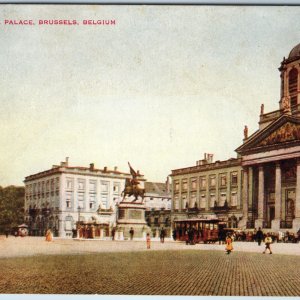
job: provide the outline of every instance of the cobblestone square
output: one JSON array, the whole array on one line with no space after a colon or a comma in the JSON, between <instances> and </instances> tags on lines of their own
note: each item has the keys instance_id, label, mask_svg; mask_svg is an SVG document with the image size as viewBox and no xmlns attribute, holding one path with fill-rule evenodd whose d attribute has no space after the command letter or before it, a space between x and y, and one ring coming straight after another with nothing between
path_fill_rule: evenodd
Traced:
<instances>
[{"instance_id":1,"label":"cobblestone square","mask_svg":"<svg viewBox=\"0 0 300 300\"><path fill-rule=\"evenodd\" d=\"M262 254L263 246L259 247L256 243L236 243L234 252L229 255L225 254L224 245L203 245L187 246L182 243L168 242L161 244L157 242L152 242L152 249L146 250L145 242L139 241L128 242L59 240L49 243L40 238L11 238L7 240L1 240L0 255L1 270L0 285L0 293L78 294L147 295L186 295L249 296L300 296L300 269L299 244L273 245L274 255ZM290 246L297 255L283 254ZM18 255L12 251L14 245L18 247Z\"/></svg>"}]
</instances>

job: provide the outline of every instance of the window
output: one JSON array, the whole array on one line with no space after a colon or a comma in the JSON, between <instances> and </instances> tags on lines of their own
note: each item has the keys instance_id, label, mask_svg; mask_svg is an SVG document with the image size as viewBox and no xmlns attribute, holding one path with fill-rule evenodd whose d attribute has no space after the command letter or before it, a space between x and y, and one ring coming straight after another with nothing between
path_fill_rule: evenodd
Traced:
<instances>
[{"instance_id":1,"label":"window","mask_svg":"<svg viewBox=\"0 0 300 300\"><path fill-rule=\"evenodd\" d=\"M298 94L297 90L299 90L299 86L297 89L298 73L297 69L293 68L289 73L289 90L290 100L291 106L293 106L297 104L297 94Z\"/></svg>"},{"instance_id":2,"label":"window","mask_svg":"<svg viewBox=\"0 0 300 300\"><path fill-rule=\"evenodd\" d=\"M50 188L50 183L48 179L46 182L46 191L49 192Z\"/></svg>"},{"instance_id":3,"label":"window","mask_svg":"<svg viewBox=\"0 0 300 300\"><path fill-rule=\"evenodd\" d=\"M211 176L210 179L210 187L215 187L216 185L216 177L215 176Z\"/></svg>"},{"instance_id":4,"label":"window","mask_svg":"<svg viewBox=\"0 0 300 300\"><path fill-rule=\"evenodd\" d=\"M59 183L60 185L59 177L56 177L55 182L55 189L58 190L59 190Z\"/></svg>"},{"instance_id":5,"label":"window","mask_svg":"<svg viewBox=\"0 0 300 300\"><path fill-rule=\"evenodd\" d=\"M186 191L187 189L187 180L184 180L182 183L182 187L183 191Z\"/></svg>"},{"instance_id":6,"label":"window","mask_svg":"<svg viewBox=\"0 0 300 300\"><path fill-rule=\"evenodd\" d=\"M195 190L197 187L197 179L196 178L192 178L191 181L191 189Z\"/></svg>"},{"instance_id":7,"label":"window","mask_svg":"<svg viewBox=\"0 0 300 300\"><path fill-rule=\"evenodd\" d=\"M227 178L226 174L221 174L220 177L220 184L223 188L224 187L227 185Z\"/></svg>"},{"instance_id":8,"label":"window","mask_svg":"<svg viewBox=\"0 0 300 300\"><path fill-rule=\"evenodd\" d=\"M101 192L106 193L108 193L109 187L109 183L107 182L101 182Z\"/></svg>"},{"instance_id":9,"label":"window","mask_svg":"<svg viewBox=\"0 0 300 300\"><path fill-rule=\"evenodd\" d=\"M66 189L71 190L73 189L73 179L71 178L66 178Z\"/></svg>"},{"instance_id":10,"label":"window","mask_svg":"<svg viewBox=\"0 0 300 300\"><path fill-rule=\"evenodd\" d=\"M51 191L54 191L55 187L55 183L54 179L51 179Z\"/></svg>"},{"instance_id":11,"label":"window","mask_svg":"<svg viewBox=\"0 0 300 300\"><path fill-rule=\"evenodd\" d=\"M89 183L89 191L92 192L96 192L96 181L94 180L90 180Z\"/></svg>"},{"instance_id":12,"label":"window","mask_svg":"<svg viewBox=\"0 0 300 300\"><path fill-rule=\"evenodd\" d=\"M205 208L206 206L206 197L203 193L203 195L201 195L200 208Z\"/></svg>"},{"instance_id":13,"label":"window","mask_svg":"<svg viewBox=\"0 0 300 300\"><path fill-rule=\"evenodd\" d=\"M84 190L85 188L85 181L80 179L78 181L78 190Z\"/></svg>"},{"instance_id":14,"label":"window","mask_svg":"<svg viewBox=\"0 0 300 300\"><path fill-rule=\"evenodd\" d=\"M192 194L189 202L189 207L192 208L195 206L196 200L196 195L194 194Z\"/></svg>"},{"instance_id":15,"label":"window","mask_svg":"<svg viewBox=\"0 0 300 300\"><path fill-rule=\"evenodd\" d=\"M231 206L237 206L237 192L232 192L231 197Z\"/></svg>"},{"instance_id":16,"label":"window","mask_svg":"<svg viewBox=\"0 0 300 300\"><path fill-rule=\"evenodd\" d=\"M115 193L119 193L120 187L121 186L117 183L114 183L113 188L113 192Z\"/></svg>"},{"instance_id":17,"label":"window","mask_svg":"<svg viewBox=\"0 0 300 300\"><path fill-rule=\"evenodd\" d=\"M90 202L89 204L89 208L92 209L94 209L95 206L93 202Z\"/></svg>"},{"instance_id":18,"label":"window","mask_svg":"<svg viewBox=\"0 0 300 300\"><path fill-rule=\"evenodd\" d=\"M179 208L179 199L180 198L176 197L174 199L174 209L178 210Z\"/></svg>"},{"instance_id":19,"label":"window","mask_svg":"<svg viewBox=\"0 0 300 300\"><path fill-rule=\"evenodd\" d=\"M221 193L220 198L220 206L224 206L226 199L227 198L226 193Z\"/></svg>"},{"instance_id":20,"label":"window","mask_svg":"<svg viewBox=\"0 0 300 300\"><path fill-rule=\"evenodd\" d=\"M185 209L186 209L188 202L187 204L187 200L186 196L183 196L182 199L182 208Z\"/></svg>"},{"instance_id":21,"label":"window","mask_svg":"<svg viewBox=\"0 0 300 300\"><path fill-rule=\"evenodd\" d=\"M215 194L211 194L210 197L210 207L214 207L215 205L216 197L215 199Z\"/></svg>"},{"instance_id":22,"label":"window","mask_svg":"<svg viewBox=\"0 0 300 300\"><path fill-rule=\"evenodd\" d=\"M71 208L72 207L71 203L72 205L72 193L68 192L66 194L66 206L67 208ZM51 199L47 198L47 202L49 202L49 200Z\"/></svg>"},{"instance_id":23,"label":"window","mask_svg":"<svg viewBox=\"0 0 300 300\"><path fill-rule=\"evenodd\" d=\"M231 185L237 185L238 181L238 179L237 172L233 172L232 174L231 172Z\"/></svg>"},{"instance_id":24,"label":"window","mask_svg":"<svg viewBox=\"0 0 300 300\"><path fill-rule=\"evenodd\" d=\"M179 183L177 180L175 183L175 191L177 191L178 193L179 189Z\"/></svg>"},{"instance_id":25,"label":"window","mask_svg":"<svg viewBox=\"0 0 300 300\"><path fill-rule=\"evenodd\" d=\"M105 195L105 197L102 197L101 200L103 208L107 208L108 206L108 199Z\"/></svg>"},{"instance_id":26,"label":"window","mask_svg":"<svg viewBox=\"0 0 300 300\"><path fill-rule=\"evenodd\" d=\"M82 193L78 193L78 197L77 195L78 199L78 207L83 208L84 208L84 194Z\"/></svg>"}]
</instances>

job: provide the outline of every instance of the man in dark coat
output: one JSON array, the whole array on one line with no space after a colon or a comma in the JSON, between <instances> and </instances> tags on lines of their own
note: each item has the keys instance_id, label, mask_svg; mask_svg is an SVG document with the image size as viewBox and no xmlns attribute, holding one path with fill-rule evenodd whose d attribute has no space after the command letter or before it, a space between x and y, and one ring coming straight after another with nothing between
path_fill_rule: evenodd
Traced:
<instances>
[{"instance_id":1,"label":"man in dark coat","mask_svg":"<svg viewBox=\"0 0 300 300\"><path fill-rule=\"evenodd\" d=\"M256 233L256 238L259 246L260 246L262 241L264 237L263 233L260 227L259 227L258 231Z\"/></svg>"}]
</instances>

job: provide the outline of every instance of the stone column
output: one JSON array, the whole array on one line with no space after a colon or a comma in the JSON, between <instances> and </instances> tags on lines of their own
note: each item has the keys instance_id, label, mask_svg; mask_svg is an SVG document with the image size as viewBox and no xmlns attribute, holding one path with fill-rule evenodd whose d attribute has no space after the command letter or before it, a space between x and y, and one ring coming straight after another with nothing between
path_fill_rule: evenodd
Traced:
<instances>
[{"instance_id":1,"label":"stone column","mask_svg":"<svg viewBox=\"0 0 300 300\"><path fill-rule=\"evenodd\" d=\"M259 166L258 179L258 218L259 219L255 220L255 226L258 230L258 226L262 228L264 215L264 170L262 165Z\"/></svg>"},{"instance_id":2,"label":"stone column","mask_svg":"<svg viewBox=\"0 0 300 300\"><path fill-rule=\"evenodd\" d=\"M293 231L297 232L300 227L300 158L298 158L297 161L297 174L296 187L296 191L295 208L295 218L293 221Z\"/></svg>"},{"instance_id":3,"label":"stone column","mask_svg":"<svg viewBox=\"0 0 300 300\"><path fill-rule=\"evenodd\" d=\"M275 218L276 219L272 220L272 230L277 231L280 229L281 213L281 169L280 162L277 162L276 164L275 175Z\"/></svg>"},{"instance_id":4,"label":"stone column","mask_svg":"<svg viewBox=\"0 0 300 300\"><path fill-rule=\"evenodd\" d=\"M100 228L100 239L103 239L104 237L104 232L103 228Z\"/></svg>"},{"instance_id":5,"label":"stone column","mask_svg":"<svg viewBox=\"0 0 300 300\"><path fill-rule=\"evenodd\" d=\"M243 177L242 196L242 201L243 215L242 219L239 223L239 228L246 229L247 222L248 218L248 169L249 168L245 167L243 169Z\"/></svg>"},{"instance_id":6,"label":"stone column","mask_svg":"<svg viewBox=\"0 0 300 300\"><path fill-rule=\"evenodd\" d=\"M249 167L248 174L248 180L249 184L248 191L248 207L253 207L253 167ZM248 213L248 218L249 216L249 211Z\"/></svg>"}]
</instances>

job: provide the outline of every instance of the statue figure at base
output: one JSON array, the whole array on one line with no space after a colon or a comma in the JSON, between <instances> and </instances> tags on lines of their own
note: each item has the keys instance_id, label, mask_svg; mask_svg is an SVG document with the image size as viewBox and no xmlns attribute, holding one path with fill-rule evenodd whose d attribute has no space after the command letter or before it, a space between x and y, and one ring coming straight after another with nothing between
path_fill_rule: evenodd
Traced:
<instances>
[{"instance_id":1,"label":"statue figure at base","mask_svg":"<svg viewBox=\"0 0 300 300\"><path fill-rule=\"evenodd\" d=\"M131 179L126 179L125 186L125 187L122 193L123 197L122 201L124 200L126 196L134 196L135 198L133 201L133 202L138 200L139 197L141 197L143 203L145 189L140 187L140 182L138 179L139 172L136 172L131 166L129 162L128 163L132 177Z\"/></svg>"}]
</instances>

